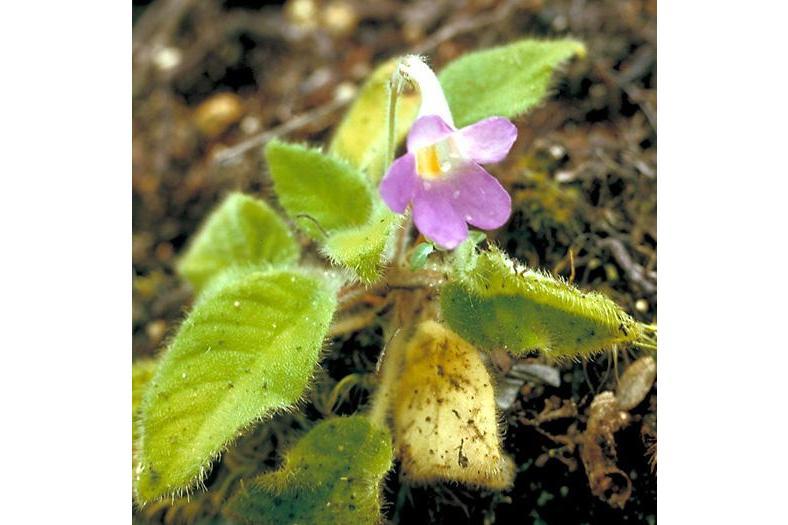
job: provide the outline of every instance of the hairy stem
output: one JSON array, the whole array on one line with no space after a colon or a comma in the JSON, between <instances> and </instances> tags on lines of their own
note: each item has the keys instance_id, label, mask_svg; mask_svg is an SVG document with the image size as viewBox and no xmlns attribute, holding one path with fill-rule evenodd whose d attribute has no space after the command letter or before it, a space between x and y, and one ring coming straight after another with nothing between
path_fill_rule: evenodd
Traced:
<instances>
[{"instance_id":1,"label":"hairy stem","mask_svg":"<svg viewBox=\"0 0 788 525\"><path fill-rule=\"evenodd\" d=\"M394 290L409 290L437 288L445 283L447 279L448 267L440 270L425 269L413 271L401 267L393 266L386 271L385 278L381 281L372 285L366 285L354 283L341 289L338 293L339 310L345 311L357 306L362 303L368 303L378 310L386 306L391 301L379 295L385 295Z\"/></svg>"},{"instance_id":2,"label":"hairy stem","mask_svg":"<svg viewBox=\"0 0 788 525\"><path fill-rule=\"evenodd\" d=\"M379 359L378 371L379 375L379 383L368 416L371 422L378 426L385 427L392 396L402 369L406 345L411 335L418 313L414 308L413 294L405 290L392 291L394 302L394 308L388 325L385 332L387 342Z\"/></svg>"},{"instance_id":3,"label":"hairy stem","mask_svg":"<svg viewBox=\"0 0 788 525\"><path fill-rule=\"evenodd\" d=\"M398 98L403 88L403 79L400 70L400 66L398 63L388 84L389 101L388 99L388 128L386 157L384 167L384 173L389 167L393 163L396 146L396 111Z\"/></svg>"},{"instance_id":4,"label":"hairy stem","mask_svg":"<svg viewBox=\"0 0 788 525\"><path fill-rule=\"evenodd\" d=\"M381 358L380 382L374 397L368 417L373 424L380 427L385 427L393 390L401 369L407 338L406 334L408 330L401 328L397 328L385 348Z\"/></svg>"}]
</instances>

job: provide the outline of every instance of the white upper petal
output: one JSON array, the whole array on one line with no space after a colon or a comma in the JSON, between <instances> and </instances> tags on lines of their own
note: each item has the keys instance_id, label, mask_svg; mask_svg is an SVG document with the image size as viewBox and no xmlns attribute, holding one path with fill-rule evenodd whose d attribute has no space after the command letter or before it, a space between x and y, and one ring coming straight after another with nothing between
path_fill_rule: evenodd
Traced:
<instances>
[{"instance_id":1,"label":"white upper petal","mask_svg":"<svg viewBox=\"0 0 788 525\"><path fill-rule=\"evenodd\" d=\"M438 79L435 74L418 55L408 55L402 59L400 66L400 70L403 75L418 86L421 96L421 104L418 116L433 115L437 115L454 129L454 121L442 88Z\"/></svg>"}]
</instances>

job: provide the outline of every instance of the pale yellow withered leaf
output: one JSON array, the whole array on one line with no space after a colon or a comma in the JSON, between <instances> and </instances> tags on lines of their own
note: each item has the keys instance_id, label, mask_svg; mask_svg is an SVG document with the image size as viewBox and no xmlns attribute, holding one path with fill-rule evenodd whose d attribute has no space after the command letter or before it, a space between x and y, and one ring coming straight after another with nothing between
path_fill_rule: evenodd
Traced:
<instances>
[{"instance_id":1,"label":"pale yellow withered leaf","mask_svg":"<svg viewBox=\"0 0 788 525\"><path fill-rule=\"evenodd\" d=\"M514 471L512 461L502 452L493 387L490 376L476 349L457 335L436 322L428 320L419 326L406 348L401 378L393 402L395 448L401 460L405 478L415 482L429 482L437 480L455 481L495 489L503 489L512 485Z\"/></svg>"}]
</instances>

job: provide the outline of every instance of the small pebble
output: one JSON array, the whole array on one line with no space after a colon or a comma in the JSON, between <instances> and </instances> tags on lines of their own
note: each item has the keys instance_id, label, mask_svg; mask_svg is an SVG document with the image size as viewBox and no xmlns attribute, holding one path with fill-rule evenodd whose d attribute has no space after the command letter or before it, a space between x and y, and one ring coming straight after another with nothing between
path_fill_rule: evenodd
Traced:
<instances>
[{"instance_id":1,"label":"small pebble","mask_svg":"<svg viewBox=\"0 0 788 525\"><path fill-rule=\"evenodd\" d=\"M302 29L314 29L317 25L317 7L314 0L291 0L284 6L284 11L287 18L290 22Z\"/></svg>"},{"instance_id":2,"label":"small pebble","mask_svg":"<svg viewBox=\"0 0 788 525\"><path fill-rule=\"evenodd\" d=\"M553 20L552 27L555 31L560 32L566 30L568 26L568 18L562 15L559 15Z\"/></svg>"},{"instance_id":3,"label":"small pebble","mask_svg":"<svg viewBox=\"0 0 788 525\"><path fill-rule=\"evenodd\" d=\"M559 144L554 144L549 148L549 152L552 157L557 160L563 158L566 153L565 148Z\"/></svg>"},{"instance_id":4,"label":"small pebble","mask_svg":"<svg viewBox=\"0 0 788 525\"><path fill-rule=\"evenodd\" d=\"M150 323L146 325L146 334L153 344L157 343L162 340L166 332L167 326L166 321L162 320L157 320Z\"/></svg>"},{"instance_id":5,"label":"small pebble","mask_svg":"<svg viewBox=\"0 0 788 525\"><path fill-rule=\"evenodd\" d=\"M348 101L354 98L356 94L357 90L356 86L350 82L342 82L336 87L335 91L334 96L337 101Z\"/></svg>"},{"instance_id":6,"label":"small pebble","mask_svg":"<svg viewBox=\"0 0 788 525\"><path fill-rule=\"evenodd\" d=\"M247 116L242 119L240 123L240 127L243 132L248 135L254 134L260 130L261 126L260 120L253 116Z\"/></svg>"},{"instance_id":7,"label":"small pebble","mask_svg":"<svg viewBox=\"0 0 788 525\"><path fill-rule=\"evenodd\" d=\"M208 138L215 138L222 134L231 126L239 121L243 117L244 109L241 100L236 94L224 92L216 94L203 101L196 109L194 113L193 118L195 125L201 134Z\"/></svg>"},{"instance_id":8,"label":"small pebble","mask_svg":"<svg viewBox=\"0 0 788 525\"><path fill-rule=\"evenodd\" d=\"M172 47L163 47L155 53L153 61L157 68L162 71L167 71L175 68L182 62L182 54L179 49Z\"/></svg>"},{"instance_id":9,"label":"small pebble","mask_svg":"<svg viewBox=\"0 0 788 525\"><path fill-rule=\"evenodd\" d=\"M576 176L576 172L569 170L557 171L555 175L555 180L560 183L567 183L575 180Z\"/></svg>"},{"instance_id":10,"label":"small pebble","mask_svg":"<svg viewBox=\"0 0 788 525\"><path fill-rule=\"evenodd\" d=\"M329 33L338 37L350 35L356 29L358 22L358 16L354 8L350 3L341 0L337 0L328 4L323 11L323 21Z\"/></svg>"}]
</instances>

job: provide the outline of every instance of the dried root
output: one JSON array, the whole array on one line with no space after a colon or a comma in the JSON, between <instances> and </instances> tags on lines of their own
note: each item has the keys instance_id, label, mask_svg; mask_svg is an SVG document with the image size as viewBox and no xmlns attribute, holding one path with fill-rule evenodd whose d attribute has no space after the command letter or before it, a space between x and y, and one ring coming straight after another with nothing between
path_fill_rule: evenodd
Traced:
<instances>
[{"instance_id":1,"label":"dried root","mask_svg":"<svg viewBox=\"0 0 788 525\"><path fill-rule=\"evenodd\" d=\"M641 427L641 437L647 448L647 454L649 457L649 463L652 473L656 471L657 457L657 423L655 414L650 414L645 416Z\"/></svg>"},{"instance_id":2,"label":"dried root","mask_svg":"<svg viewBox=\"0 0 788 525\"><path fill-rule=\"evenodd\" d=\"M623 508L631 494L631 481L625 473L616 467L616 449L614 433L627 425L630 421L629 414L621 409L613 392L607 391L599 394L595 397L591 405L587 428L582 437L580 453L588 478L592 493L598 497L608 502L611 506Z\"/></svg>"},{"instance_id":3,"label":"dried root","mask_svg":"<svg viewBox=\"0 0 788 525\"><path fill-rule=\"evenodd\" d=\"M623 508L631 495L632 483L628 476L616 466L617 455L614 434L629 424L632 419L628 412L643 401L653 385L656 377L656 364L652 358L647 356L639 359L629 366L620 379L616 393L606 391L597 395L591 403L586 431L580 438L580 455L586 471L592 493L612 506ZM654 450L653 461L655 461L656 446L654 441Z\"/></svg>"}]
</instances>

